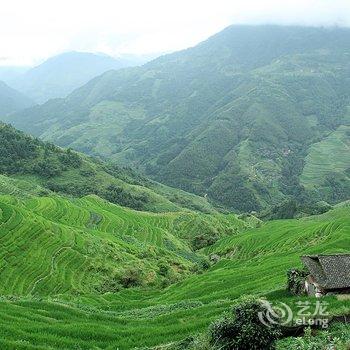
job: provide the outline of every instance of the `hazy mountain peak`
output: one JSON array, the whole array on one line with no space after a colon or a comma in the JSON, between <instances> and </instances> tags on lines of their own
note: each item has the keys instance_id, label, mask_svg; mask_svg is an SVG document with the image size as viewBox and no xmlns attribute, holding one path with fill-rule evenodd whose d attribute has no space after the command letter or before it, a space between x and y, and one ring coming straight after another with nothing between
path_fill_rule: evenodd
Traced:
<instances>
[{"instance_id":1,"label":"hazy mountain peak","mask_svg":"<svg viewBox=\"0 0 350 350\"><path fill-rule=\"evenodd\" d=\"M29 107L34 104L30 99L21 93L10 87L2 81L0 81L0 117L4 117L8 114Z\"/></svg>"},{"instance_id":2,"label":"hazy mountain peak","mask_svg":"<svg viewBox=\"0 0 350 350\"><path fill-rule=\"evenodd\" d=\"M42 103L51 98L64 97L77 88L83 85L93 78L111 69L118 69L132 65L133 63L121 58L114 58L105 54L73 51L65 52L49 58L42 63L30 69L22 75L11 81L12 85L17 89L30 97L38 103Z\"/></svg>"}]
</instances>

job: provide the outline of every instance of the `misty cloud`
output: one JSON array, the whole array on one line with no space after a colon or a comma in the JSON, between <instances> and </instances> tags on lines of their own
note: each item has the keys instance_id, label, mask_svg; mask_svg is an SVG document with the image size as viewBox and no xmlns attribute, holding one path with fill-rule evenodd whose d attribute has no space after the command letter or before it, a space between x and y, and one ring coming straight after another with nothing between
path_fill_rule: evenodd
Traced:
<instances>
[{"instance_id":1,"label":"misty cloud","mask_svg":"<svg viewBox=\"0 0 350 350\"><path fill-rule=\"evenodd\" d=\"M54 54L69 50L104 52L114 56L127 53L136 54L147 54L157 52L167 52L182 49L193 45L231 24L240 23L258 24L263 23L313 25L335 25L350 26L350 2L346 0L278 0L215 0L179 0L175 1L153 0L146 1L138 0L121 1L103 0L96 1L40 0L27 1L19 0L2 3L0 17L0 37L1 43L0 56L7 59L1 59L1 64L31 64Z\"/></svg>"}]
</instances>

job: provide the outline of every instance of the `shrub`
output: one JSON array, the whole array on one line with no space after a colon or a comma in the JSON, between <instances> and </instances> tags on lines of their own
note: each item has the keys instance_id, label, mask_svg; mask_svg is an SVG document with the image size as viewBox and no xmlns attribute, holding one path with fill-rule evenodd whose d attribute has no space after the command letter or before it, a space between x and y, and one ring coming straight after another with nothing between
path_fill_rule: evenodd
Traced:
<instances>
[{"instance_id":1,"label":"shrub","mask_svg":"<svg viewBox=\"0 0 350 350\"><path fill-rule=\"evenodd\" d=\"M111 277L112 278L106 278L95 288L97 293L108 293L112 292L114 293L120 291L122 288L122 286L119 281L115 278Z\"/></svg>"},{"instance_id":2,"label":"shrub","mask_svg":"<svg viewBox=\"0 0 350 350\"><path fill-rule=\"evenodd\" d=\"M170 268L169 263L163 260L162 260L158 263L159 273L160 275L166 277L167 277L170 271Z\"/></svg>"},{"instance_id":3,"label":"shrub","mask_svg":"<svg viewBox=\"0 0 350 350\"><path fill-rule=\"evenodd\" d=\"M293 268L287 271L287 289L291 294L296 295L300 295L304 294L305 279L308 274L309 273L305 270Z\"/></svg>"},{"instance_id":4,"label":"shrub","mask_svg":"<svg viewBox=\"0 0 350 350\"><path fill-rule=\"evenodd\" d=\"M306 327L304 337L290 337L282 339L277 342L277 350L288 350L292 349L299 350L335 350L350 350L350 337L349 326L345 324L337 324L337 323L331 326L330 330L318 332L314 335L312 335L309 328Z\"/></svg>"},{"instance_id":5,"label":"shrub","mask_svg":"<svg viewBox=\"0 0 350 350\"><path fill-rule=\"evenodd\" d=\"M214 244L219 238L217 235L213 236L208 235L204 234L199 234L193 238L192 244L192 248L195 250L199 250L200 249Z\"/></svg>"},{"instance_id":6,"label":"shrub","mask_svg":"<svg viewBox=\"0 0 350 350\"><path fill-rule=\"evenodd\" d=\"M274 349L275 347L274 343L281 334L281 330L278 324L274 324L266 325L261 322L259 316L259 312L266 321L268 318L264 316L268 313L268 309L259 301L247 299L247 300L238 305L233 308L232 312L221 319L212 324L209 331L210 339L210 343L214 349L229 350L261 350Z\"/></svg>"},{"instance_id":7,"label":"shrub","mask_svg":"<svg viewBox=\"0 0 350 350\"><path fill-rule=\"evenodd\" d=\"M135 267L130 267L126 269L125 269L120 279L120 282L125 288L129 288L133 287L140 286L143 284L143 273L141 268Z\"/></svg>"},{"instance_id":8,"label":"shrub","mask_svg":"<svg viewBox=\"0 0 350 350\"><path fill-rule=\"evenodd\" d=\"M69 167L78 168L81 166L82 162L82 160L80 156L76 153L70 149L67 149L66 152L61 153L58 157L61 163Z\"/></svg>"},{"instance_id":9,"label":"shrub","mask_svg":"<svg viewBox=\"0 0 350 350\"><path fill-rule=\"evenodd\" d=\"M145 193L136 194L128 191L121 187L111 184L106 190L102 197L106 198L109 201L113 203L132 208L136 210L141 210L145 209L146 204L150 202L149 196Z\"/></svg>"},{"instance_id":10,"label":"shrub","mask_svg":"<svg viewBox=\"0 0 350 350\"><path fill-rule=\"evenodd\" d=\"M191 244L193 249L196 250L209 246L215 243L220 237L218 233L215 229L211 227L207 227L203 226L200 233L194 237L193 238Z\"/></svg>"},{"instance_id":11,"label":"shrub","mask_svg":"<svg viewBox=\"0 0 350 350\"><path fill-rule=\"evenodd\" d=\"M203 257L197 262L196 266L197 265L199 270L201 271L209 269L211 265L210 266L210 262L208 258L207 257Z\"/></svg>"},{"instance_id":12,"label":"shrub","mask_svg":"<svg viewBox=\"0 0 350 350\"><path fill-rule=\"evenodd\" d=\"M40 176L48 178L54 177L60 175L62 171L61 165L54 159L49 158L45 158L44 160L37 163L34 167L34 173L38 174Z\"/></svg>"},{"instance_id":13,"label":"shrub","mask_svg":"<svg viewBox=\"0 0 350 350\"><path fill-rule=\"evenodd\" d=\"M206 270L210 268L210 262L208 258L206 257L199 257L199 258L191 268L190 271L193 273L202 273Z\"/></svg>"}]
</instances>

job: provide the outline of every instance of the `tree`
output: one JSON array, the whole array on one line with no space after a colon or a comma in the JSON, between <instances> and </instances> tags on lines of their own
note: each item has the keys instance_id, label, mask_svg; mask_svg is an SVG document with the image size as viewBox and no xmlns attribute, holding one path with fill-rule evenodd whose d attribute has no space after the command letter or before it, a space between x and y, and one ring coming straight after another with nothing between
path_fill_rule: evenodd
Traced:
<instances>
[{"instance_id":1,"label":"tree","mask_svg":"<svg viewBox=\"0 0 350 350\"><path fill-rule=\"evenodd\" d=\"M291 294L296 295L300 295L304 293L305 281L305 279L308 274L307 270L295 269L297 268L293 268L287 271L287 289Z\"/></svg>"}]
</instances>

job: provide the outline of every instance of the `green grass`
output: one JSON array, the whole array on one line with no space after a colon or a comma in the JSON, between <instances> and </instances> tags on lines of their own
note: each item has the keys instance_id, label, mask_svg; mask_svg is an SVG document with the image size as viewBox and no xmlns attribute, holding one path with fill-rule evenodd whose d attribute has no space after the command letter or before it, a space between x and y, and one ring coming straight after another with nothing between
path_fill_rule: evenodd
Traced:
<instances>
[{"instance_id":1,"label":"green grass","mask_svg":"<svg viewBox=\"0 0 350 350\"><path fill-rule=\"evenodd\" d=\"M3 194L14 195L18 197L29 197L33 195L39 195L45 192L44 188L32 182L11 178L7 176L0 175L0 193Z\"/></svg>"},{"instance_id":2,"label":"green grass","mask_svg":"<svg viewBox=\"0 0 350 350\"><path fill-rule=\"evenodd\" d=\"M301 219L268 222L260 228L244 230L245 225L234 216L176 213L155 214L135 211L110 204L93 195L73 201L60 197L33 197L20 200L12 196L2 196L0 200L0 255L1 259L0 278L0 343L2 349L126 349L170 343L205 330L210 322L218 317L242 296L247 294L265 296L273 300L296 302L284 293L275 291L284 290L286 270L293 266L300 266L300 255L308 253L329 253L350 251L350 207L343 205L323 215ZM155 281L144 286L102 294L92 288L123 272L125 267L134 264L141 265L145 276L155 276ZM224 236L211 247L194 254L189 245L192 236L206 225L214 225ZM165 258L171 266L176 267L180 281L162 289L157 284L162 277L158 275L158 261ZM222 259L207 271L195 275L191 270L197 257L216 253ZM329 297L330 311L334 314L349 312L350 302ZM225 236L229 227L236 229Z\"/></svg>"}]
</instances>

